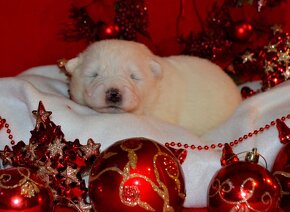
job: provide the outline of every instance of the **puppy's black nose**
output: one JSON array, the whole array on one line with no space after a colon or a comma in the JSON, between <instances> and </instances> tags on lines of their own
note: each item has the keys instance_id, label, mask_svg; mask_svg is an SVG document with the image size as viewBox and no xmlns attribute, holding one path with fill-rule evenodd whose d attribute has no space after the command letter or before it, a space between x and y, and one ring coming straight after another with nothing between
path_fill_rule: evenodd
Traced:
<instances>
[{"instance_id":1,"label":"puppy's black nose","mask_svg":"<svg viewBox=\"0 0 290 212\"><path fill-rule=\"evenodd\" d=\"M120 93L119 89L113 88L109 89L106 92L106 102L108 103L112 103L116 104L121 102L122 100L122 95Z\"/></svg>"}]
</instances>

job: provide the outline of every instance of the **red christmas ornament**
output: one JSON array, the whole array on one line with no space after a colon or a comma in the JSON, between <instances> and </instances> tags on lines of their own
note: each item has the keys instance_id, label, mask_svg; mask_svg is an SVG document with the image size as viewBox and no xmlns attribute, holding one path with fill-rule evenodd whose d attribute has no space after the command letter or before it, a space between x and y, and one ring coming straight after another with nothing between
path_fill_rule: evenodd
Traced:
<instances>
[{"instance_id":1,"label":"red christmas ornament","mask_svg":"<svg viewBox=\"0 0 290 212\"><path fill-rule=\"evenodd\" d=\"M33 171L23 167L19 167L15 168L11 168L5 169L0 170L0 192L1 196L0 201L0 211L14 211L31 212L48 211L52 211L53 207L53 196L52 192L37 175Z\"/></svg>"},{"instance_id":2,"label":"red christmas ornament","mask_svg":"<svg viewBox=\"0 0 290 212\"><path fill-rule=\"evenodd\" d=\"M92 167L89 179L89 195L93 208L97 211L124 211L128 212L155 211L181 211L185 196L185 191L183 173L180 164L174 155L165 147L154 141L143 138L132 138L119 141L112 145L103 152L101 154Z\"/></svg>"},{"instance_id":3,"label":"red christmas ornament","mask_svg":"<svg viewBox=\"0 0 290 212\"><path fill-rule=\"evenodd\" d=\"M259 155L254 148L253 151L248 153L245 161L241 161L229 160L215 175L210 183L208 193L208 211L218 212L231 211L246 211L250 212L259 211L271 212L276 211L278 207L280 194L279 189L279 184L267 169L257 164Z\"/></svg>"},{"instance_id":4,"label":"red christmas ornament","mask_svg":"<svg viewBox=\"0 0 290 212\"><path fill-rule=\"evenodd\" d=\"M253 32L253 28L251 24L245 21L242 21L238 22L234 25L232 35L233 36L235 40L243 42L244 41L248 41L251 36Z\"/></svg>"},{"instance_id":5,"label":"red christmas ornament","mask_svg":"<svg viewBox=\"0 0 290 212\"><path fill-rule=\"evenodd\" d=\"M244 86L243 88L242 86L241 93L242 96L244 100L245 99L252 96L256 94L256 91L255 91L247 86Z\"/></svg>"},{"instance_id":6,"label":"red christmas ornament","mask_svg":"<svg viewBox=\"0 0 290 212\"><path fill-rule=\"evenodd\" d=\"M281 200L280 207L286 211L290 211L290 138L290 130L285 123L280 120L277 120L277 128L279 132L279 136L281 143L285 144L285 145L279 152L274 163L272 170L272 172L275 177L278 181L281 187Z\"/></svg>"},{"instance_id":7,"label":"red christmas ornament","mask_svg":"<svg viewBox=\"0 0 290 212\"><path fill-rule=\"evenodd\" d=\"M119 26L114 24L110 25L108 25L104 24L101 28L100 39L109 39L116 38L114 39L118 38L120 32L119 27Z\"/></svg>"}]
</instances>

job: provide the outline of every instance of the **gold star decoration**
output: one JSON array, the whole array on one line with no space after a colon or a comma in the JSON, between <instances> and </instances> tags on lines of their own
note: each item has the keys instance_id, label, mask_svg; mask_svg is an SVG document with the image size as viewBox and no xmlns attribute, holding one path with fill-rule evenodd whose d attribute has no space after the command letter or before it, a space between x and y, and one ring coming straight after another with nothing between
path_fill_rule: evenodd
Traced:
<instances>
[{"instance_id":1,"label":"gold star decoration","mask_svg":"<svg viewBox=\"0 0 290 212\"><path fill-rule=\"evenodd\" d=\"M67 185L73 182L77 182L79 181L76 175L77 175L77 174L79 170L77 169L72 168L71 166L67 166L67 168L61 173L63 177L64 176L66 180L66 183Z\"/></svg>"},{"instance_id":2,"label":"gold star decoration","mask_svg":"<svg viewBox=\"0 0 290 212\"><path fill-rule=\"evenodd\" d=\"M290 53L289 55L290 51L288 48L285 52L279 52L278 55L279 57L278 61L281 62L282 61L286 64L288 64L290 59Z\"/></svg>"},{"instance_id":3,"label":"gold star decoration","mask_svg":"<svg viewBox=\"0 0 290 212\"><path fill-rule=\"evenodd\" d=\"M60 155L60 158L64 157L63 156L63 152L62 148L67 144L61 142L62 139L58 138L57 138L51 143L50 143L47 150L50 152L51 156L53 156L53 157L57 155Z\"/></svg>"},{"instance_id":4,"label":"gold star decoration","mask_svg":"<svg viewBox=\"0 0 290 212\"><path fill-rule=\"evenodd\" d=\"M274 64L273 63L265 61L265 64L264 69L266 73L273 72L274 72L274 66L273 68Z\"/></svg>"},{"instance_id":5,"label":"gold star decoration","mask_svg":"<svg viewBox=\"0 0 290 212\"><path fill-rule=\"evenodd\" d=\"M88 138L87 145L84 145L80 147L83 152L85 153L84 157L86 158L84 159L87 159L94 155L97 156L99 155L100 144L99 143L95 143L93 139L90 138L89 140Z\"/></svg>"},{"instance_id":6,"label":"gold star decoration","mask_svg":"<svg viewBox=\"0 0 290 212\"><path fill-rule=\"evenodd\" d=\"M27 156L31 159L35 159L36 157L35 151L38 146L37 144L28 143L30 144L26 145Z\"/></svg>"},{"instance_id":7,"label":"gold star decoration","mask_svg":"<svg viewBox=\"0 0 290 212\"><path fill-rule=\"evenodd\" d=\"M12 159L14 156L14 152L8 147L10 146L5 145L7 146L5 146L3 151L0 151L0 157L2 160L2 165L5 166L8 164L11 165L12 163Z\"/></svg>"},{"instance_id":8,"label":"gold star decoration","mask_svg":"<svg viewBox=\"0 0 290 212\"><path fill-rule=\"evenodd\" d=\"M241 59L242 57L243 63L255 61L254 57L253 59L254 53L250 52L251 51L247 51L242 55Z\"/></svg>"},{"instance_id":9,"label":"gold star decoration","mask_svg":"<svg viewBox=\"0 0 290 212\"><path fill-rule=\"evenodd\" d=\"M287 68L283 74L285 78L285 80L286 80L290 79L290 68L288 65Z\"/></svg>"},{"instance_id":10,"label":"gold star decoration","mask_svg":"<svg viewBox=\"0 0 290 212\"><path fill-rule=\"evenodd\" d=\"M59 173L58 172L58 171L52 168L52 164L51 161L49 161L44 164L42 164L40 165L38 170L37 173L43 180L44 178L44 182L48 183L47 184L47 186L50 182L51 183L50 175L54 176Z\"/></svg>"},{"instance_id":11,"label":"gold star decoration","mask_svg":"<svg viewBox=\"0 0 290 212\"><path fill-rule=\"evenodd\" d=\"M40 127L40 124L43 124L44 128L46 128L46 125L45 125L49 120L49 116L53 113L50 111L46 111L44 107L44 106L41 101L39 103L38 110L33 110L32 112L36 119L36 125L35 127L38 131Z\"/></svg>"},{"instance_id":12,"label":"gold star decoration","mask_svg":"<svg viewBox=\"0 0 290 212\"><path fill-rule=\"evenodd\" d=\"M277 52L276 45L277 44L268 44L270 45L263 47L268 50L266 51L268 52Z\"/></svg>"},{"instance_id":13,"label":"gold star decoration","mask_svg":"<svg viewBox=\"0 0 290 212\"><path fill-rule=\"evenodd\" d=\"M290 37L287 37L287 39L286 44L289 49L290 47Z\"/></svg>"}]
</instances>

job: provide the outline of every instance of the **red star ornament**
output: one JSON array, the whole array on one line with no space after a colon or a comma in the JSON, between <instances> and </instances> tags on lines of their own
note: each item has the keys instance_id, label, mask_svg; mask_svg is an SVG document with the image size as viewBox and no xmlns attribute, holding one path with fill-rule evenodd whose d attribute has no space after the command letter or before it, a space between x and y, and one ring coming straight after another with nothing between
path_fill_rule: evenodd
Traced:
<instances>
[{"instance_id":1,"label":"red star ornament","mask_svg":"<svg viewBox=\"0 0 290 212\"><path fill-rule=\"evenodd\" d=\"M36 129L40 129L39 128L42 123L44 126L44 127L47 125L45 124L49 122L49 116L53 113L50 111L46 111L44 106L42 102L40 101L39 103L38 110L33 110L32 112L36 119Z\"/></svg>"}]
</instances>

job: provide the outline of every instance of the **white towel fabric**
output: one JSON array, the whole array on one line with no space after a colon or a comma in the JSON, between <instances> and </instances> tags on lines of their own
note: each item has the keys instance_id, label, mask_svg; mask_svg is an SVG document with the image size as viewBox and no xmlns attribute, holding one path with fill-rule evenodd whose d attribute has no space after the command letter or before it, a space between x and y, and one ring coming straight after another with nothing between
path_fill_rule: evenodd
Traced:
<instances>
[{"instance_id":1,"label":"white towel fabric","mask_svg":"<svg viewBox=\"0 0 290 212\"><path fill-rule=\"evenodd\" d=\"M133 137L145 137L162 143L174 141L190 145L206 145L229 142L262 127L274 120L290 113L290 82L288 81L265 92L254 96L243 101L233 116L226 122L202 137L198 137L179 127L151 118L129 114L100 114L84 106L79 105L69 99L67 82L66 78L55 65L32 68L15 77L5 78L0 78L0 116L6 119L16 142L22 140L27 143L31 135L30 131L35 127L35 119L31 112L37 109L39 101L43 102L46 110L52 112L50 118L56 125L60 125L66 140L72 141L78 138L82 144L86 144L88 138L93 138L95 142L101 143L101 151L118 140ZM184 207L205 207L207 203L207 191L209 183L216 171L220 169L221 149L200 151L188 149L188 155L182 166L184 172L187 196ZM268 165L268 169L271 169L276 156L283 144L280 144L276 127L271 127L269 130L247 139L239 144L234 149L235 153L250 151L254 147L258 147L258 152L266 158ZM4 127L0 132L0 149L9 143ZM285 122L290 126L289 120Z\"/></svg>"}]
</instances>

